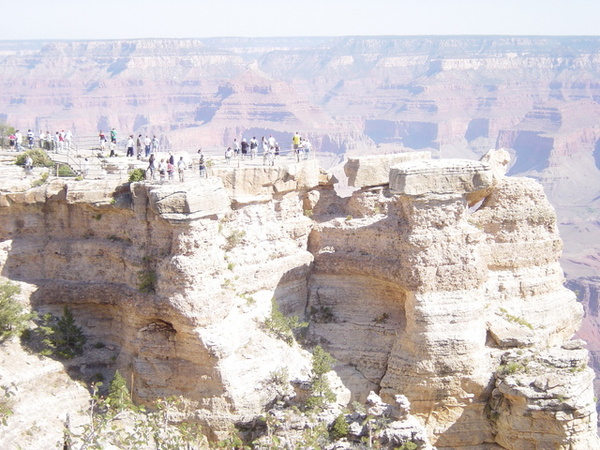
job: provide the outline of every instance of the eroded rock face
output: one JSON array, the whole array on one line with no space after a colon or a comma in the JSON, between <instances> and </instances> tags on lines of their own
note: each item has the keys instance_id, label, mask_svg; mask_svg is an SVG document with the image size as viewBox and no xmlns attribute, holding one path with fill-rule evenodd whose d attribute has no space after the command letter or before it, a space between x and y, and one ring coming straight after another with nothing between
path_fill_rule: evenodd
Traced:
<instances>
[{"instance_id":1,"label":"eroded rock face","mask_svg":"<svg viewBox=\"0 0 600 450\"><path fill-rule=\"evenodd\" d=\"M408 152L382 156L362 157L350 157L344 166L344 171L348 179L348 185L353 187L360 188L377 186L389 184L390 177L389 173L392 166L398 164L409 161L422 160L420 159L428 160L432 157L430 152Z\"/></svg>"},{"instance_id":2,"label":"eroded rock face","mask_svg":"<svg viewBox=\"0 0 600 450\"><path fill-rule=\"evenodd\" d=\"M337 359L333 381L352 399L364 401L372 390L390 405L404 395L437 448L472 448L498 445L504 448L527 448L535 443L552 448L593 448L596 444L591 371L580 342L569 342L583 315L573 293L563 287L563 273L558 263L561 247L554 212L536 181L492 175L489 163L459 160L407 161L390 169L390 184L356 191L350 200L339 199L328 185L320 185L319 168L312 162L266 170L262 168L233 169L190 187L137 183L129 185L52 182L40 188L0 194L0 227L2 275L37 286L30 303L39 310L55 310L68 303L87 332L117 347L116 366L126 373L136 400L142 402L170 395L183 395L199 421L217 437L232 422L257 416L274 398L277 391L269 388L274 371L285 370L294 382L305 383L310 376L310 354L297 344L290 346L261 325L270 314L273 298L282 312L308 320L307 343L319 343ZM469 206L469 196L483 193L484 199L475 212Z\"/></svg>"}]
</instances>

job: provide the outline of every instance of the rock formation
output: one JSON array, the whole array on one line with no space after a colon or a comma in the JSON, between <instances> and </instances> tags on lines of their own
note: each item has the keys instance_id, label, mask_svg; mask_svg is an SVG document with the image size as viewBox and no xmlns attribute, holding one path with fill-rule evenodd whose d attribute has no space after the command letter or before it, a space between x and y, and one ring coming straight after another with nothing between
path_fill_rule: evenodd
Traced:
<instances>
[{"instance_id":1,"label":"rock formation","mask_svg":"<svg viewBox=\"0 0 600 450\"><path fill-rule=\"evenodd\" d=\"M572 292L563 287L563 274L558 261L562 247L554 213L539 184L528 178L501 177L491 160L430 160L426 154L380 158L389 171L387 183L373 167L376 159L350 161L346 173L355 180L365 180L361 169L371 174L351 198L339 199L314 159L275 168L251 167L216 169L208 179L178 185L54 180L41 186L4 189L0 195L1 269L4 277L34 286L29 301L37 311L57 311L67 303L88 335L115 348L115 367L125 373L136 401L144 403L168 395L183 395L197 420L213 438L220 436L234 422L247 421L260 414L277 396L269 382L275 372L285 369L293 382L306 383L310 370L310 355L301 345L289 345L265 329L273 301L284 314L301 316L309 322L306 343L319 343L337 359L334 375L355 400L365 401L372 390L391 405L403 394L412 404L411 412L437 448L561 448L586 449L598 447L592 385L593 375L582 341L569 341L581 323L582 309ZM469 198L482 199L470 208Z\"/></svg>"}]
</instances>

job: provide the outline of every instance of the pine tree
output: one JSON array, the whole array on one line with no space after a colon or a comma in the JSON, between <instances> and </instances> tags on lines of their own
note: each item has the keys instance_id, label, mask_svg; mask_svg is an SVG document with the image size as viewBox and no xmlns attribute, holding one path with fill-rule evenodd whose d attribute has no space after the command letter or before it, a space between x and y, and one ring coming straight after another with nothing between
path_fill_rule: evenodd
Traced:
<instances>
[{"instance_id":1,"label":"pine tree","mask_svg":"<svg viewBox=\"0 0 600 450\"><path fill-rule=\"evenodd\" d=\"M52 326L53 334L52 339L56 348L55 353L59 356L69 359L82 354L86 339L80 327L76 325L73 315L70 309L65 304L63 314L58 320L56 324Z\"/></svg>"},{"instance_id":2,"label":"pine tree","mask_svg":"<svg viewBox=\"0 0 600 450\"><path fill-rule=\"evenodd\" d=\"M24 308L19 302L15 300L14 296L20 293L20 286L6 282L0 285L0 342L20 333L27 326L27 322L32 316L24 312Z\"/></svg>"},{"instance_id":3,"label":"pine tree","mask_svg":"<svg viewBox=\"0 0 600 450\"><path fill-rule=\"evenodd\" d=\"M129 390L127 386L125 378L124 378L117 369L109 387L108 402L111 408L120 411L130 408L133 404L132 404Z\"/></svg>"}]
</instances>

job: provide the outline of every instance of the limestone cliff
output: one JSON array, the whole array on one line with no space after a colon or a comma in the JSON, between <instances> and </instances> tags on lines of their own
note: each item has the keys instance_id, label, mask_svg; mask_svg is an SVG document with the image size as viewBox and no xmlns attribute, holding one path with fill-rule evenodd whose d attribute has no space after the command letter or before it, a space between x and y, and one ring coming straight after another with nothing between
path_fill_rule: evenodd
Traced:
<instances>
[{"instance_id":1,"label":"limestone cliff","mask_svg":"<svg viewBox=\"0 0 600 450\"><path fill-rule=\"evenodd\" d=\"M581 341L570 341L583 315L573 293L565 288L558 260L561 248L555 214L539 185L530 179L502 177L490 162L463 160L430 160L427 155L408 154L380 162L390 169L372 170L377 160L355 160L347 170L358 189L348 200L338 197L314 160L273 168L251 167L218 169L207 179L172 185L52 180L49 184L29 189L3 191L0 197L0 229L2 276L34 286L29 302L38 311L55 311L68 303L88 335L115 347L115 366L126 374L137 402L172 395L183 395L205 429L217 436L233 422L248 421L262 412L277 394L269 382L274 371L285 368L296 383L309 379L310 354L296 343L292 347L260 326L270 313L273 298L283 312L303 317L309 322L306 343L319 343L337 359L335 373L354 399L364 401L372 390L389 403L401 393L437 448L561 448L586 449L598 447L591 372Z\"/></svg>"}]
</instances>

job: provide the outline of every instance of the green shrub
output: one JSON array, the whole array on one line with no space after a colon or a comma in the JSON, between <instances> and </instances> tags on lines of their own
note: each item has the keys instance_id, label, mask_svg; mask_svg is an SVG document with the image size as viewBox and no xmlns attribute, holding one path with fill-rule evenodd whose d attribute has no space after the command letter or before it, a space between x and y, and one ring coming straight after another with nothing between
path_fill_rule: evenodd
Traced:
<instances>
[{"instance_id":1,"label":"green shrub","mask_svg":"<svg viewBox=\"0 0 600 450\"><path fill-rule=\"evenodd\" d=\"M132 170L129 175L129 182L137 182L145 180L145 172L144 170L140 168L135 168L137 169Z\"/></svg>"},{"instance_id":2,"label":"green shrub","mask_svg":"<svg viewBox=\"0 0 600 450\"><path fill-rule=\"evenodd\" d=\"M58 169L57 173L59 177L75 177L76 173L73 171L71 167L65 164L58 165Z\"/></svg>"},{"instance_id":3,"label":"green shrub","mask_svg":"<svg viewBox=\"0 0 600 450\"><path fill-rule=\"evenodd\" d=\"M124 377L117 370L110 384L107 401L112 409L119 411L132 408L133 404L131 400L131 396Z\"/></svg>"},{"instance_id":4,"label":"green shrub","mask_svg":"<svg viewBox=\"0 0 600 450\"><path fill-rule=\"evenodd\" d=\"M271 316L264 321L264 329L271 333L276 337L285 341L288 345L292 345L295 339L294 334L295 330L307 327L308 323L304 322L300 322L298 317L296 316L287 317L280 311L275 298L273 298L272 303Z\"/></svg>"},{"instance_id":5,"label":"green shrub","mask_svg":"<svg viewBox=\"0 0 600 450\"><path fill-rule=\"evenodd\" d=\"M32 187L35 187L40 186L46 182L49 176L49 172L45 172L41 174L40 178L36 180L31 183Z\"/></svg>"},{"instance_id":6,"label":"green shrub","mask_svg":"<svg viewBox=\"0 0 600 450\"><path fill-rule=\"evenodd\" d=\"M0 388L5 392L2 394L0 394L0 424L6 427L8 419L13 413L13 405L11 397L15 394L16 386L13 382L11 385L4 385L0 386Z\"/></svg>"},{"instance_id":7,"label":"green shrub","mask_svg":"<svg viewBox=\"0 0 600 450\"><path fill-rule=\"evenodd\" d=\"M138 272L138 290L143 293L151 294L156 292L156 286L157 278L155 270L145 269L147 270L142 270Z\"/></svg>"},{"instance_id":8,"label":"green shrub","mask_svg":"<svg viewBox=\"0 0 600 450\"><path fill-rule=\"evenodd\" d=\"M26 157L29 156L32 158L33 164L34 166L47 167L53 167L54 163L49 157L45 151L40 149L29 149L22 153L17 156L15 163L17 165L24 166Z\"/></svg>"},{"instance_id":9,"label":"green shrub","mask_svg":"<svg viewBox=\"0 0 600 450\"><path fill-rule=\"evenodd\" d=\"M312 364L311 389L311 394L307 400L306 405L307 409L323 408L328 403L335 401L335 395L331 389L326 374L332 370L335 359L320 346L316 346L313 351Z\"/></svg>"},{"instance_id":10,"label":"green shrub","mask_svg":"<svg viewBox=\"0 0 600 450\"><path fill-rule=\"evenodd\" d=\"M227 243L224 247L226 251L227 251L231 250L242 242L244 237L245 237L246 233L244 230L235 230L231 232L231 233L226 239Z\"/></svg>"},{"instance_id":11,"label":"green shrub","mask_svg":"<svg viewBox=\"0 0 600 450\"><path fill-rule=\"evenodd\" d=\"M80 327L76 325L73 315L70 309L65 305L63 310L63 314L52 327L53 331L53 343L56 349L55 354L60 357L68 359L81 355L83 352L83 347L86 341L86 337L84 336Z\"/></svg>"},{"instance_id":12,"label":"green shrub","mask_svg":"<svg viewBox=\"0 0 600 450\"><path fill-rule=\"evenodd\" d=\"M11 337L19 334L27 328L27 322L32 318L31 314L25 313L23 306L13 297L20 293L20 287L9 282L0 283L0 343Z\"/></svg>"},{"instance_id":13,"label":"green shrub","mask_svg":"<svg viewBox=\"0 0 600 450\"><path fill-rule=\"evenodd\" d=\"M501 312L504 318L510 322L515 323L533 330L533 325L521 317L515 316L509 313L508 312L505 308L500 308L500 312Z\"/></svg>"},{"instance_id":14,"label":"green shrub","mask_svg":"<svg viewBox=\"0 0 600 450\"><path fill-rule=\"evenodd\" d=\"M60 318L48 313L38 319L38 327L23 335L23 339L27 346L45 356L54 356L64 359L70 359L82 354L86 339L80 327L76 325L73 315L70 309L65 305L63 310L63 314Z\"/></svg>"},{"instance_id":15,"label":"green shrub","mask_svg":"<svg viewBox=\"0 0 600 450\"><path fill-rule=\"evenodd\" d=\"M333 440L337 440L346 437L349 433L349 426L345 418L345 414L341 414L337 416L332 425L330 431L330 438Z\"/></svg>"},{"instance_id":16,"label":"green shrub","mask_svg":"<svg viewBox=\"0 0 600 450\"><path fill-rule=\"evenodd\" d=\"M510 361L509 363L503 364L498 367L498 372L502 375L510 375L527 370L526 363L519 362L515 361Z\"/></svg>"}]
</instances>

